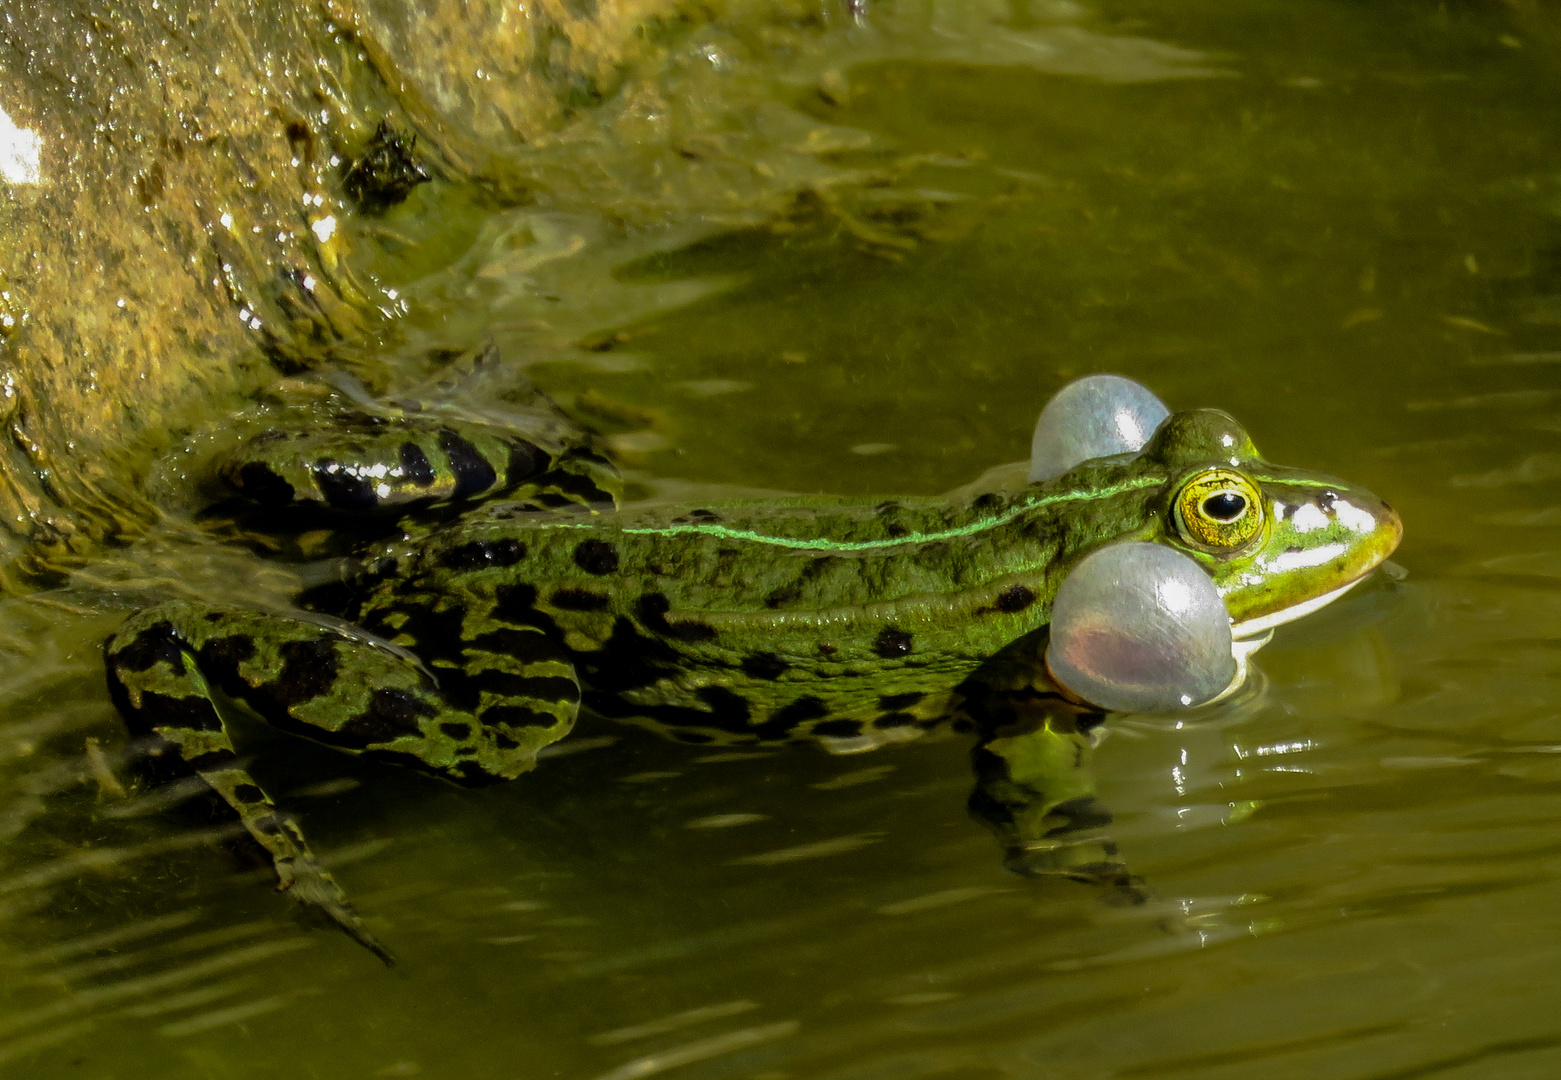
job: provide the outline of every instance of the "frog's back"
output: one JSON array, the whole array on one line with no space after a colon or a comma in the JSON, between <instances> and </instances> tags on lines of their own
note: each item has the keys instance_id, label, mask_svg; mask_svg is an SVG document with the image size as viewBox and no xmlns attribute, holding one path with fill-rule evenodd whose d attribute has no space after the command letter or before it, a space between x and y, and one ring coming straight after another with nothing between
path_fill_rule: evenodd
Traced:
<instances>
[{"instance_id":1,"label":"frog's back","mask_svg":"<svg viewBox=\"0 0 1561 1080\"><path fill-rule=\"evenodd\" d=\"M949 691L1003 646L1044 625L1060 555L1143 511L1139 492L1105 512L1101 502L1069 491L1029 489L957 500L915 499L868 503L839 500L717 504L693 509L547 514L512 505L483 506L421 543L410 564L355 617L370 628L420 650L426 636L477 638L507 624L539 627L570 652L586 686L584 702L602 714L650 721L689 742L823 737L848 750L910 735L942 716ZM402 618L409 611L425 611L423 628Z\"/></svg>"}]
</instances>

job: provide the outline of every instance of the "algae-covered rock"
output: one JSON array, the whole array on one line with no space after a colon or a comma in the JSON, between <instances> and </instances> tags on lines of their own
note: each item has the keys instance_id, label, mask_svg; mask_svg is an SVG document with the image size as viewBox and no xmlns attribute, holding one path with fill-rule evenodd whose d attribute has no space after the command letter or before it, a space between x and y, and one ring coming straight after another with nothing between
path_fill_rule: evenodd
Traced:
<instances>
[{"instance_id":1,"label":"algae-covered rock","mask_svg":"<svg viewBox=\"0 0 1561 1080\"><path fill-rule=\"evenodd\" d=\"M0 273L4 273L8 328L4 345L10 436L0 468L0 559L11 565L30 543L46 562L135 528L147 515L134 486L146 462L178 431L220 412L275 375L276 368L307 365L369 329L366 306L341 274L334 217L342 208L336 162L382 107L359 78L352 43L329 32L322 14L301 3L7 0L0 26L0 107L31 143L0 187Z\"/></svg>"},{"instance_id":2,"label":"algae-covered rock","mask_svg":"<svg viewBox=\"0 0 1561 1080\"><path fill-rule=\"evenodd\" d=\"M869 59L939 58L966 63L1019 63L1105 79L1165 78L1201 73L1197 56L1156 43L1102 36L1073 25L1079 9L1059 2L1055 22L1015 31L997 0L906 5L900 16L883 19L860 0L47 0L0 0L0 406L8 437L0 447L0 563L9 584L73 563L106 541L136 534L155 513L141 489L150 463L190 431L219 421L281 375L344 364L372 388L408 305L376 273L399 256L380 248L375 224L416 191L425 211L451 199L580 215L622 230L670 223L720 229L822 212L866 245L896 246L938 194L895 189L899 159L867 132L830 124L827 113L851 97L847 67Z\"/></svg>"},{"instance_id":3,"label":"algae-covered rock","mask_svg":"<svg viewBox=\"0 0 1561 1080\"><path fill-rule=\"evenodd\" d=\"M40 568L137 529L150 514L137 489L147 463L183 431L222 415L278 375L356 356L364 364L392 312L377 289L356 284L348 267L351 216L383 212L429 176L480 183L503 199L526 198L539 186L515 156L566 134L591 110L641 93L627 84L665 66L666 43L708 22L715 12L670 0L526 5L486 0L314 4L300 0L3 0L0 11L0 317L0 394L9 436L0 455L0 563L12 567L30 549Z\"/></svg>"}]
</instances>

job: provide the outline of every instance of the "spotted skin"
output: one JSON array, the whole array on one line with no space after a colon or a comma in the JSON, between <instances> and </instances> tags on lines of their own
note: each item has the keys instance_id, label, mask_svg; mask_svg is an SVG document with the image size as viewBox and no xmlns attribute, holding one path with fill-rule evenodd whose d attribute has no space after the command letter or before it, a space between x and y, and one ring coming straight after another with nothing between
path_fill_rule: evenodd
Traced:
<instances>
[{"instance_id":1,"label":"spotted skin","mask_svg":"<svg viewBox=\"0 0 1561 1080\"><path fill-rule=\"evenodd\" d=\"M705 746L811 740L847 754L918 736L956 711L991 718L1016 701L1043 717L1023 739L1005 732L1015 724L984 720L977 800L1012 849L1049 842L1057 814L1087 819L1085 804L1045 777L1078 741L1059 725L1074 715L1040 664L1052 600L1069 569L1094 549L1124 539L1174 546L1207 568L1235 621L1272 619L1363 576L1397 544L1398 520L1378 499L1331 478L1269 465L1231 417L1204 409L1170 417L1139 456L1095 459L1048 483L947 498L868 503L815 497L670 509L612 510L617 483L609 465L581 446L531 444L524 452L504 433L457 432L459 444L440 426L263 437L234 458L229 474L285 503L367 514L510 491L364 553L359 573L340 587L310 593L311 617L176 602L135 614L107 645L110 688L130 723L207 781L275 858L283 887L306 874L317 903L362 940L361 922L263 792L238 765L211 691L242 701L271 724L343 750L407 764L464 785L512 778L532 768L538 751L567 733L581 707ZM1179 534L1170 509L1187 485L1211 469L1240 470L1265 515L1256 540L1238 550L1214 551ZM327 447L341 465L349 443L357 455L334 473L320 465ZM290 495L259 474L259 465L288 485Z\"/></svg>"},{"instance_id":2,"label":"spotted skin","mask_svg":"<svg viewBox=\"0 0 1561 1080\"><path fill-rule=\"evenodd\" d=\"M269 724L350 753L406 764L462 785L482 785L516 777L535 767L537 751L568 734L578 711L579 688L567 658L533 627L515 626L459 649L460 669L424 668L406 652L366 637L260 612L176 600L139 612L122 626L105 648L110 691L132 731L155 739L154 752L181 760L236 811L249 833L272 855L282 889L307 889L302 899L318 905L377 953L388 955L366 932L341 891L314 858L298 826L280 814L268 796L239 763L229 733L214 703L212 689L246 705Z\"/></svg>"},{"instance_id":3,"label":"spotted skin","mask_svg":"<svg viewBox=\"0 0 1561 1080\"><path fill-rule=\"evenodd\" d=\"M409 509L460 503L526 487L519 496L544 509L612 507L619 491L616 473L606 461L587 448L536 436L524 437L491 425L420 416L392 418L359 412L342 417L332 427L278 427L252 439L218 467L218 475L238 495L264 508L287 510L311 508L344 514L401 513Z\"/></svg>"}]
</instances>

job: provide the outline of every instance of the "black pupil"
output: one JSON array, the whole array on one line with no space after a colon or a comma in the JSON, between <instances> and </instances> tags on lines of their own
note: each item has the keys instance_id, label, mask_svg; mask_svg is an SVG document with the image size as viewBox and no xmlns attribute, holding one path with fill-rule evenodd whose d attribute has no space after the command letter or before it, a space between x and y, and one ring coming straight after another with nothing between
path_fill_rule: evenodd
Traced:
<instances>
[{"instance_id":1,"label":"black pupil","mask_svg":"<svg viewBox=\"0 0 1561 1080\"><path fill-rule=\"evenodd\" d=\"M1203 504L1203 510L1209 517L1222 522L1231 522L1240 517L1246 509L1247 501L1242 495L1226 491L1208 497Z\"/></svg>"}]
</instances>

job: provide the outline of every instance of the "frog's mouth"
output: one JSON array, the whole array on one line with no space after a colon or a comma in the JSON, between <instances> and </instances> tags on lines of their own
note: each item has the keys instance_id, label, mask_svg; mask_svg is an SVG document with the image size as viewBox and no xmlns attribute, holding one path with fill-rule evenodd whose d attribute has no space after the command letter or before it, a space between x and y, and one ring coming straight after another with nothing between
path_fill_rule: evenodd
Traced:
<instances>
[{"instance_id":1,"label":"frog's mouth","mask_svg":"<svg viewBox=\"0 0 1561 1080\"><path fill-rule=\"evenodd\" d=\"M1320 595L1275 612L1232 625L1232 654L1237 664L1236 674L1227 688L1206 704L1214 704L1230 698L1244 686L1249 676L1249 662L1252 655L1271 640L1275 627L1304 617L1335 601L1365 580L1375 569L1374 565L1370 570L1342 586Z\"/></svg>"},{"instance_id":2,"label":"frog's mouth","mask_svg":"<svg viewBox=\"0 0 1561 1080\"><path fill-rule=\"evenodd\" d=\"M1232 636L1237 644L1250 642L1259 638L1263 639L1247 649L1248 654L1267 641L1276 627L1307 616L1331 603L1341 597L1370 576L1371 570L1355 579L1331 591L1271 613L1231 625Z\"/></svg>"}]
</instances>

